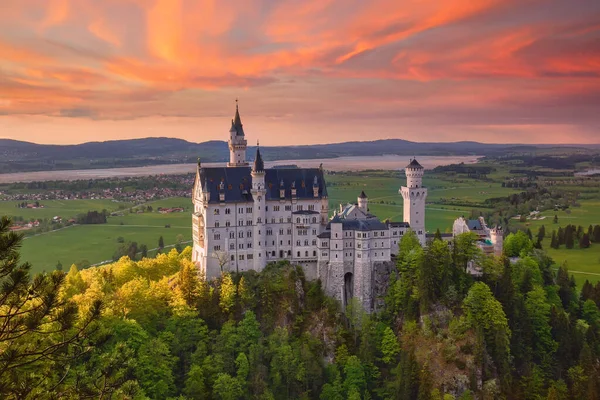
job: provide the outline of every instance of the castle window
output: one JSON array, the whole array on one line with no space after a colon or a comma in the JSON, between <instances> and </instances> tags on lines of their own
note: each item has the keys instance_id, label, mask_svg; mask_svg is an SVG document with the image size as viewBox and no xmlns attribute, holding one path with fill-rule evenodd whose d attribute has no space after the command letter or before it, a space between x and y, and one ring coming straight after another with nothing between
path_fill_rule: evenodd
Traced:
<instances>
[{"instance_id":1,"label":"castle window","mask_svg":"<svg viewBox=\"0 0 600 400\"><path fill-rule=\"evenodd\" d=\"M220 214L220 210L219 209L215 209L214 211L214 215L219 215Z\"/></svg>"},{"instance_id":2,"label":"castle window","mask_svg":"<svg viewBox=\"0 0 600 400\"><path fill-rule=\"evenodd\" d=\"M275 224L275 218L272 218L271 221L272 224Z\"/></svg>"},{"instance_id":3,"label":"castle window","mask_svg":"<svg viewBox=\"0 0 600 400\"><path fill-rule=\"evenodd\" d=\"M272 241L272 245L275 246L275 241Z\"/></svg>"},{"instance_id":4,"label":"castle window","mask_svg":"<svg viewBox=\"0 0 600 400\"><path fill-rule=\"evenodd\" d=\"M313 217L312 219L312 223L316 223L317 221L316 217Z\"/></svg>"},{"instance_id":5,"label":"castle window","mask_svg":"<svg viewBox=\"0 0 600 400\"><path fill-rule=\"evenodd\" d=\"M378 232L374 232L374 237L377 237L378 236Z\"/></svg>"},{"instance_id":6,"label":"castle window","mask_svg":"<svg viewBox=\"0 0 600 400\"><path fill-rule=\"evenodd\" d=\"M297 257L300 257L300 253L301 254L299 250L297 253Z\"/></svg>"},{"instance_id":7,"label":"castle window","mask_svg":"<svg viewBox=\"0 0 600 400\"><path fill-rule=\"evenodd\" d=\"M305 251L305 257L308 257L309 256L309 252L307 251Z\"/></svg>"},{"instance_id":8,"label":"castle window","mask_svg":"<svg viewBox=\"0 0 600 400\"><path fill-rule=\"evenodd\" d=\"M285 211L291 211L291 205L286 205L285 207Z\"/></svg>"},{"instance_id":9,"label":"castle window","mask_svg":"<svg viewBox=\"0 0 600 400\"><path fill-rule=\"evenodd\" d=\"M299 211L303 210L303 205L297 205L297 211Z\"/></svg>"},{"instance_id":10,"label":"castle window","mask_svg":"<svg viewBox=\"0 0 600 400\"><path fill-rule=\"evenodd\" d=\"M247 227L248 226L252 225L252 221L251 220L247 220L246 223Z\"/></svg>"},{"instance_id":11,"label":"castle window","mask_svg":"<svg viewBox=\"0 0 600 400\"><path fill-rule=\"evenodd\" d=\"M357 248L361 248L361 244L359 243L357 243Z\"/></svg>"},{"instance_id":12,"label":"castle window","mask_svg":"<svg viewBox=\"0 0 600 400\"><path fill-rule=\"evenodd\" d=\"M244 221L243 220L239 220L238 222L238 226L243 226L244 225Z\"/></svg>"},{"instance_id":13,"label":"castle window","mask_svg":"<svg viewBox=\"0 0 600 400\"><path fill-rule=\"evenodd\" d=\"M300 246L301 244L302 243L298 240L296 243L296 246Z\"/></svg>"},{"instance_id":14,"label":"castle window","mask_svg":"<svg viewBox=\"0 0 600 400\"><path fill-rule=\"evenodd\" d=\"M252 254L248 254L247 257L248 260L252 260L253 259L253 255Z\"/></svg>"},{"instance_id":15,"label":"castle window","mask_svg":"<svg viewBox=\"0 0 600 400\"><path fill-rule=\"evenodd\" d=\"M238 234L239 239L240 238L243 238L244 236L243 230L242 232L241 230Z\"/></svg>"},{"instance_id":16,"label":"castle window","mask_svg":"<svg viewBox=\"0 0 600 400\"><path fill-rule=\"evenodd\" d=\"M243 208L239 208L238 211L238 213L242 214L244 210Z\"/></svg>"},{"instance_id":17,"label":"castle window","mask_svg":"<svg viewBox=\"0 0 600 400\"><path fill-rule=\"evenodd\" d=\"M291 256L292 252L291 254L291 250L288 250L288 254L287 252L288 256Z\"/></svg>"},{"instance_id":18,"label":"castle window","mask_svg":"<svg viewBox=\"0 0 600 400\"><path fill-rule=\"evenodd\" d=\"M267 235L272 235L272 230L271 229L267 229L266 234Z\"/></svg>"},{"instance_id":19,"label":"castle window","mask_svg":"<svg viewBox=\"0 0 600 400\"><path fill-rule=\"evenodd\" d=\"M276 256L276 252L274 251L272 251L272 257L275 257Z\"/></svg>"},{"instance_id":20,"label":"castle window","mask_svg":"<svg viewBox=\"0 0 600 400\"><path fill-rule=\"evenodd\" d=\"M250 231L247 232L247 237L250 238L252 237L252 232Z\"/></svg>"},{"instance_id":21,"label":"castle window","mask_svg":"<svg viewBox=\"0 0 600 400\"><path fill-rule=\"evenodd\" d=\"M233 255L231 255L231 261L234 261L235 260L235 256Z\"/></svg>"},{"instance_id":22,"label":"castle window","mask_svg":"<svg viewBox=\"0 0 600 400\"><path fill-rule=\"evenodd\" d=\"M235 248L235 247L234 243L230 243L229 248L230 250L234 250Z\"/></svg>"},{"instance_id":23,"label":"castle window","mask_svg":"<svg viewBox=\"0 0 600 400\"><path fill-rule=\"evenodd\" d=\"M215 235L214 233L214 240L220 240L220 234L216 233Z\"/></svg>"},{"instance_id":24,"label":"castle window","mask_svg":"<svg viewBox=\"0 0 600 400\"><path fill-rule=\"evenodd\" d=\"M338 256L339 255L335 254L335 258L338 258Z\"/></svg>"},{"instance_id":25,"label":"castle window","mask_svg":"<svg viewBox=\"0 0 600 400\"><path fill-rule=\"evenodd\" d=\"M309 245L309 241L307 240L304 241L304 246L308 246Z\"/></svg>"},{"instance_id":26,"label":"castle window","mask_svg":"<svg viewBox=\"0 0 600 400\"><path fill-rule=\"evenodd\" d=\"M279 232L280 235L283 235L284 234L284 230L282 229L280 229Z\"/></svg>"},{"instance_id":27,"label":"castle window","mask_svg":"<svg viewBox=\"0 0 600 400\"><path fill-rule=\"evenodd\" d=\"M288 235L291 235L292 233L292 229L288 229L287 232Z\"/></svg>"},{"instance_id":28,"label":"castle window","mask_svg":"<svg viewBox=\"0 0 600 400\"><path fill-rule=\"evenodd\" d=\"M299 225L300 221L300 218L297 218L296 220L296 224L297 222Z\"/></svg>"},{"instance_id":29,"label":"castle window","mask_svg":"<svg viewBox=\"0 0 600 400\"><path fill-rule=\"evenodd\" d=\"M265 211L268 211L268 206L265 206Z\"/></svg>"},{"instance_id":30,"label":"castle window","mask_svg":"<svg viewBox=\"0 0 600 400\"><path fill-rule=\"evenodd\" d=\"M234 239L235 238L235 234L233 231L229 233L231 234L229 235L230 239Z\"/></svg>"},{"instance_id":31,"label":"castle window","mask_svg":"<svg viewBox=\"0 0 600 400\"><path fill-rule=\"evenodd\" d=\"M215 221L215 228L218 228L220 225L218 221Z\"/></svg>"},{"instance_id":32,"label":"castle window","mask_svg":"<svg viewBox=\"0 0 600 400\"><path fill-rule=\"evenodd\" d=\"M288 245L291 245L291 240L288 240Z\"/></svg>"},{"instance_id":33,"label":"castle window","mask_svg":"<svg viewBox=\"0 0 600 400\"><path fill-rule=\"evenodd\" d=\"M213 247L214 251L219 251L220 250L220 246L218 245Z\"/></svg>"},{"instance_id":34,"label":"castle window","mask_svg":"<svg viewBox=\"0 0 600 400\"><path fill-rule=\"evenodd\" d=\"M244 247L243 243L240 243L238 246L239 249L243 249Z\"/></svg>"},{"instance_id":35,"label":"castle window","mask_svg":"<svg viewBox=\"0 0 600 400\"><path fill-rule=\"evenodd\" d=\"M316 246L317 242L315 238L313 241L312 239L312 245L315 246Z\"/></svg>"},{"instance_id":36,"label":"castle window","mask_svg":"<svg viewBox=\"0 0 600 400\"><path fill-rule=\"evenodd\" d=\"M239 255L239 260L244 260L244 255Z\"/></svg>"},{"instance_id":37,"label":"castle window","mask_svg":"<svg viewBox=\"0 0 600 400\"><path fill-rule=\"evenodd\" d=\"M288 223L291 223L292 221L292 217L288 217L287 220Z\"/></svg>"},{"instance_id":38,"label":"castle window","mask_svg":"<svg viewBox=\"0 0 600 400\"><path fill-rule=\"evenodd\" d=\"M247 248L252 248L252 243L248 243L247 246Z\"/></svg>"},{"instance_id":39,"label":"castle window","mask_svg":"<svg viewBox=\"0 0 600 400\"><path fill-rule=\"evenodd\" d=\"M278 211L280 211L280 206L273 206L273 210L277 212Z\"/></svg>"},{"instance_id":40,"label":"castle window","mask_svg":"<svg viewBox=\"0 0 600 400\"><path fill-rule=\"evenodd\" d=\"M228 227L230 226L230 221L225 221L225 226Z\"/></svg>"},{"instance_id":41,"label":"castle window","mask_svg":"<svg viewBox=\"0 0 600 400\"><path fill-rule=\"evenodd\" d=\"M383 230L381 233L381 237L384 237L385 236L385 232Z\"/></svg>"},{"instance_id":42,"label":"castle window","mask_svg":"<svg viewBox=\"0 0 600 400\"><path fill-rule=\"evenodd\" d=\"M381 247L384 247L384 242L381 242Z\"/></svg>"},{"instance_id":43,"label":"castle window","mask_svg":"<svg viewBox=\"0 0 600 400\"><path fill-rule=\"evenodd\" d=\"M230 211L232 211L228 208L225 209L225 214L230 214Z\"/></svg>"},{"instance_id":44,"label":"castle window","mask_svg":"<svg viewBox=\"0 0 600 400\"><path fill-rule=\"evenodd\" d=\"M252 213L252 207L247 207L246 209L246 213Z\"/></svg>"},{"instance_id":45,"label":"castle window","mask_svg":"<svg viewBox=\"0 0 600 400\"><path fill-rule=\"evenodd\" d=\"M361 258L361 254L359 253L357 253L357 258Z\"/></svg>"},{"instance_id":46,"label":"castle window","mask_svg":"<svg viewBox=\"0 0 600 400\"><path fill-rule=\"evenodd\" d=\"M315 251L313 251L313 257L316 257L317 256L317 252Z\"/></svg>"},{"instance_id":47,"label":"castle window","mask_svg":"<svg viewBox=\"0 0 600 400\"><path fill-rule=\"evenodd\" d=\"M257 218L257 223L260 224L261 222L261 218Z\"/></svg>"},{"instance_id":48,"label":"castle window","mask_svg":"<svg viewBox=\"0 0 600 400\"><path fill-rule=\"evenodd\" d=\"M280 217L279 219L279 223L283 223L284 221L283 217Z\"/></svg>"},{"instance_id":49,"label":"castle window","mask_svg":"<svg viewBox=\"0 0 600 400\"><path fill-rule=\"evenodd\" d=\"M308 205L308 210L314 211L314 205Z\"/></svg>"},{"instance_id":50,"label":"castle window","mask_svg":"<svg viewBox=\"0 0 600 400\"><path fill-rule=\"evenodd\" d=\"M327 255L327 253L326 252L322 252L322 256L326 257Z\"/></svg>"}]
</instances>

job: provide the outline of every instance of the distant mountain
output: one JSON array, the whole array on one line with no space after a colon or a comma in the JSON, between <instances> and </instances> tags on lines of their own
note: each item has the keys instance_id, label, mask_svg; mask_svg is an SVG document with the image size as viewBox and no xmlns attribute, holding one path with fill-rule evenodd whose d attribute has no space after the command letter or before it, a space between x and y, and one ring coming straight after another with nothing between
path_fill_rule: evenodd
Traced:
<instances>
[{"instance_id":1,"label":"distant mountain","mask_svg":"<svg viewBox=\"0 0 600 400\"><path fill-rule=\"evenodd\" d=\"M92 142L75 145L46 145L0 138L0 173L28 171L120 167L193 162L199 157L206 162L226 161L229 155L227 143L223 141L211 141L200 143L193 143L182 139L166 138L146 138L140 139ZM546 145L491 144L473 142L431 143L414 142L398 139L388 139L374 141L294 146L283 146L263 147L264 159L269 160L331 158L346 156L374 156L390 154L405 155L496 155L517 152L530 152L542 149L568 146ZM250 146L248 154L251 158L255 147Z\"/></svg>"}]
</instances>

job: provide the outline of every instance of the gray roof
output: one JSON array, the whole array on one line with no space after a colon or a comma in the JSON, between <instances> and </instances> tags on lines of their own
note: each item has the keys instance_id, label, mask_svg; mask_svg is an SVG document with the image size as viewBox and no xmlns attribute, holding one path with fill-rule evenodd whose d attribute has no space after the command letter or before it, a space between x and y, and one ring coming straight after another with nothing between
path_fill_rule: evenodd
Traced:
<instances>
[{"instance_id":1,"label":"gray roof","mask_svg":"<svg viewBox=\"0 0 600 400\"><path fill-rule=\"evenodd\" d=\"M406 228L410 226L408 222L391 222L388 224L392 227L406 227Z\"/></svg>"},{"instance_id":2,"label":"gray roof","mask_svg":"<svg viewBox=\"0 0 600 400\"><path fill-rule=\"evenodd\" d=\"M423 169L423 167L417 161L415 157L407 166L406 168L418 168Z\"/></svg>"},{"instance_id":3,"label":"gray roof","mask_svg":"<svg viewBox=\"0 0 600 400\"><path fill-rule=\"evenodd\" d=\"M474 219L476 220L469 220L467 221L467 225L470 230L483 230L483 227L480 220L478 219Z\"/></svg>"},{"instance_id":4,"label":"gray roof","mask_svg":"<svg viewBox=\"0 0 600 400\"><path fill-rule=\"evenodd\" d=\"M331 236L331 232L329 231L325 231L317 235L318 238L323 239L329 239Z\"/></svg>"},{"instance_id":5,"label":"gray roof","mask_svg":"<svg viewBox=\"0 0 600 400\"><path fill-rule=\"evenodd\" d=\"M259 148L257 146L255 159L253 167L253 171L264 171L264 163L261 156Z\"/></svg>"},{"instance_id":6,"label":"gray roof","mask_svg":"<svg viewBox=\"0 0 600 400\"><path fill-rule=\"evenodd\" d=\"M367 198L367 196L364 191L364 189L359 196L359 198Z\"/></svg>"},{"instance_id":7,"label":"gray roof","mask_svg":"<svg viewBox=\"0 0 600 400\"><path fill-rule=\"evenodd\" d=\"M300 210L292 212L292 214L297 215L310 215L319 214L319 212L312 210Z\"/></svg>"},{"instance_id":8,"label":"gray roof","mask_svg":"<svg viewBox=\"0 0 600 400\"><path fill-rule=\"evenodd\" d=\"M236 132L236 136L244 136L243 125L242 125L238 107L237 102L236 104L236 111L234 119L232 119L232 125L230 131L234 131Z\"/></svg>"},{"instance_id":9,"label":"gray roof","mask_svg":"<svg viewBox=\"0 0 600 400\"><path fill-rule=\"evenodd\" d=\"M329 222L326 229L329 230L331 223L342 223L342 230L354 230L363 231L384 230L388 229L387 225L375 218L363 219L343 219L336 216Z\"/></svg>"},{"instance_id":10,"label":"gray roof","mask_svg":"<svg viewBox=\"0 0 600 400\"><path fill-rule=\"evenodd\" d=\"M272 169L265 169L266 200L280 200L280 184L282 180L286 198L291 198L291 186L295 185L297 199L314 199L313 186L314 176L318 177L318 198L328 197L323 170L316 168L308 168ZM199 168L200 180L204 189L210 192L210 203L219 203L219 183L224 182L225 202L252 202L253 198L250 192L252 183L251 169L248 165L243 167L215 167Z\"/></svg>"}]
</instances>

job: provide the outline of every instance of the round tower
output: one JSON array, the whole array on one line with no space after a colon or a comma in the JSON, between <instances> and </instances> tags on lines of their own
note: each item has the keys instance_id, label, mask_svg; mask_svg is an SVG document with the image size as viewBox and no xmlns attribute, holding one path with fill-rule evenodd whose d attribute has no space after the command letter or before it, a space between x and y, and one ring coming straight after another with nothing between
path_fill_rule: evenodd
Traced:
<instances>
[{"instance_id":1,"label":"round tower","mask_svg":"<svg viewBox=\"0 0 600 400\"><path fill-rule=\"evenodd\" d=\"M252 185L251 192L254 204L253 205L253 263L255 271L261 271L266 264L266 253L262 250L266 243L266 198L265 175L264 165L258 145L251 173Z\"/></svg>"},{"instance_id":2,"label":"round tower","mask_svg":"<svg viewBox=\"0 0 600 400\"><path fill-rule=\"evenodd\" d=\"M501 256L503 252L503 232L502 227L498 226L493 228L490 231L490 240L492 244L494 247L494 252L496 256Z\"/></svg>"},{"instance_id":3,"label":"round tower","mask_svg":"<svg viewBox=\"0 0 600 400\"><path fill-rule=\"evenodd\" d=\"M361 191L361 193L358 197L358 208L366 214L368 211L368 198L364 191Z\"/></svg>"},{"instance_id":4,"label":"round tower","mask_svg":"<svg viewBox=\"0 0 600 400\"><path fill-rule=\"evenodd\" d=\"M422 179L424 175L424 168L418 163L416 159L412 159L410 163L405 168L405 172L407 179L406 186L402 186L399 191L403 197L404 209L403 218L409 225L411 230L416 233L420 241L421 245L425 245L426 240L425 219L425 207L427 195L427 189L422 184Z\"/></svg>"}]
</instances>

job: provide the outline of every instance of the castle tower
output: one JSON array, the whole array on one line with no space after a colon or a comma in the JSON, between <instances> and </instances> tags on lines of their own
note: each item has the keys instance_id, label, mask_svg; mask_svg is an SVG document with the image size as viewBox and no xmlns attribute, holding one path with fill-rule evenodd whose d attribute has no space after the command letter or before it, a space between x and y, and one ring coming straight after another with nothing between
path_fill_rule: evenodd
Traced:
<instances>
[{"instance_id":1,"label":"castle tower","mask_svg":"<svg viewBox=\"0 0 600 400\"><path fill-rule=\"evenodd\" d=\"M407 186L402 186L399 192L402 193L404 205L404 222L409 223L410 227L417 235L422 245L425 245L425 239L426 235L425 226L425 205L427 194L427 189L422 186L422 180L424 173L424 168L418 163L416 159L412 159L408 166L404 168L407 179Z\"/></svg>"},{"instance_id":2,"label":"castle tower","mask_svg":"<svg viewBox=\"0 0 600 400\"><path fill-rule=\"evenodd\" d=\"M494 247L494 254L497 256L501 256L503 252L503 232L502 227L498 226L493 228L490 231L490 240L492 243Z\"/></svg>"},{"instance_id":3,"label":"castle tower","mask_svg":"<svg viewBox=\"0 0 600 400\"><path fill-rule=\"evenodd\" d=\"M368 198L364 191L361 191L361 193L358 198L358 208L366 214L368 211Z\"/></svg>"},{"instance_id":4,"label":"castle tower","mask_svg":"<svg viewBox=\"0 0 600 400\"><path fill-rule=\"evenodd\" d=\"M252 183L251 193L254 201L253 210L253 265L254 270L261 271L266 263L266 254L263 249L266 245L266 198L265 175L264 165L259 148L257 145L256 155L251 173Z\"/></svg>"},{"instance_id":5,"label":"castle tower","mask_svg":"<svg viewBox=\"0 0 600 400\"><path fill-rule=\"evenodd\" d=\"M230 167L247 166L246 157L247 142L244 135L243 127L239 113L238 105L236 99L236 112L229 131L230 135L228 142L230 154L230 160L227 166Z\"/></svg>"}]
</instances>

